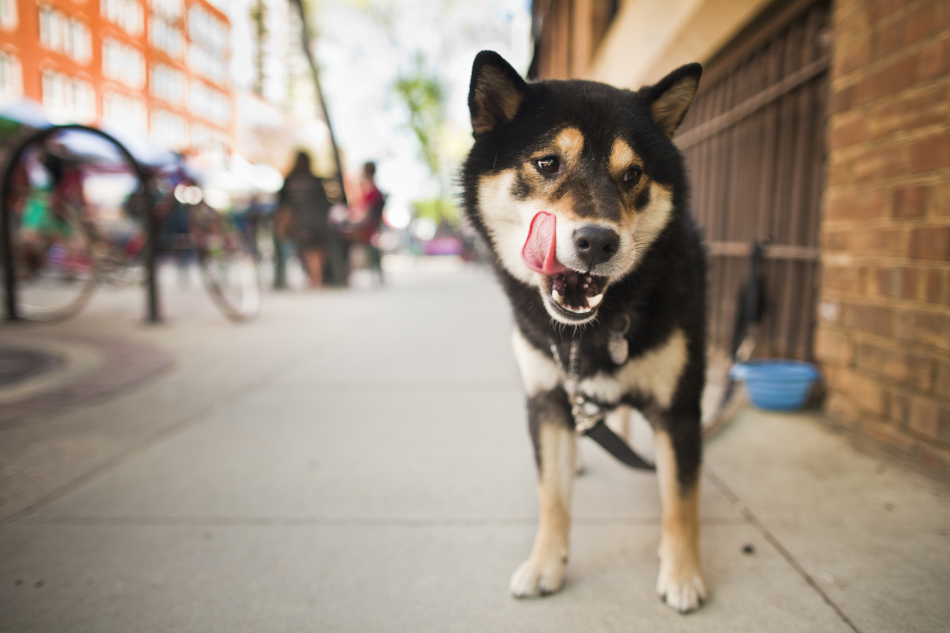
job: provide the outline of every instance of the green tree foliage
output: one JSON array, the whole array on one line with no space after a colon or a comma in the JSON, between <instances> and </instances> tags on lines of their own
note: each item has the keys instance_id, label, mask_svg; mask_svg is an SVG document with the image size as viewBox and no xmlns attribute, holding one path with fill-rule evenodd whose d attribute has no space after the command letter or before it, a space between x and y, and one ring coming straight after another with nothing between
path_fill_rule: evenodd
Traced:
<instances>
[{"instance_id":1,"label":"green tree foliage","mask_svg":"<svg viewBox=\"0 0 950 633\"><path fill-rule=\"evenodd\" d=\"M435 178L441 182L440 173L439 137L445 121L445 96L447 91L437 74L429 69L421 52L417 52L411 69L397 78L393 88L395 93L404 103L409 113L407 125L419 142L421 156Z\"/></svg>"}]
</instances>

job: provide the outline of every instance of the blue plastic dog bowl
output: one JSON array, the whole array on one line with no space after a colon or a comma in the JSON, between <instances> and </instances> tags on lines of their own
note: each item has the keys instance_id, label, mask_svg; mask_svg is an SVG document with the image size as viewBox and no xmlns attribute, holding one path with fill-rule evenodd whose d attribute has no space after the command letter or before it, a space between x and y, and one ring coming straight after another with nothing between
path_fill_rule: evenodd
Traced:
<instances>
[{"instance_id":1,"label":"blue plastic dog bowl","mask_svg":"<svg viewBox=\"0 0 950 633\"><path fill-rule=\"evenodd\" d=\"M752 402L756 407L767 410L791 411L801 409L805 403L813 384L820 377L817 368L810 363L788 360L756 360L734 365L730 373L732 378L744 382Z\"/></svg>"}]
</instances>

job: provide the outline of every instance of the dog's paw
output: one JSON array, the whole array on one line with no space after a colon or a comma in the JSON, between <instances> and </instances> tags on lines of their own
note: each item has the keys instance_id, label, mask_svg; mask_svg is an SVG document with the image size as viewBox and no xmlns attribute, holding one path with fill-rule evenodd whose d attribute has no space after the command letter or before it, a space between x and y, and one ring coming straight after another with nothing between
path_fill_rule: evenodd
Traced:
<instances>
[{"instance_id":1,"label":"dog's paw","mask_svg":"<svg viewBox=\"0 0 950 633\"><path fill-rule=\"evenodd\" d=\"M665 603L682 614L688 613L697 609L702 605L706 597L706 587L698 568L675 569L671 566L662 562L657 583L657 593Z\"/></svg>"},{"instance_id":2,"label":"dog's paw","mask_svg":"<svg viewBox=\"0 0 950 633\"><path fill-rule=\"evenodd\" d=\"M509 585L510 591L513 596L519 598L543 596L553 593L559 590L562 584L567 560L552 559L540 564L536 563L533 559L529 559L519 566L512 576Z\"/></svg>"}]
</instances>

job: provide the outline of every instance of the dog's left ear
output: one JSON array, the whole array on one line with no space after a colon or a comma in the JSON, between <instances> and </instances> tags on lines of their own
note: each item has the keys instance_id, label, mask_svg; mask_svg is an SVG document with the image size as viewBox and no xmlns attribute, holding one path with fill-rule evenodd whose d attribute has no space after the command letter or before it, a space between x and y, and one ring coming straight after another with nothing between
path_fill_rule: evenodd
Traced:
<instances>
[{"instance_id":1,"label":"dog's left ear","mask_svg":"<svg viewBox=\"0 0 950 633\"><path fill-rule=\"evenodd\" d=\"M481 51L474 60L469 97L469 102L473 131L476 137L511 121L515 116L525 96L527 84L515 70L499 55L492 51Z\"/></svg>"},{"instance_id":2,"label":"dog's left ear","mask_svg":"<svg viewBox=\"0 0 950 633\"><path fill-rule=\"evenodd\" d=\"M692 63L683 66L673 71L655 85L646 90L646 97L652 117L658 126L668 137L672 137L685 115L697 91L703 67L698 63Z\"/></svg>"}]
</instances>

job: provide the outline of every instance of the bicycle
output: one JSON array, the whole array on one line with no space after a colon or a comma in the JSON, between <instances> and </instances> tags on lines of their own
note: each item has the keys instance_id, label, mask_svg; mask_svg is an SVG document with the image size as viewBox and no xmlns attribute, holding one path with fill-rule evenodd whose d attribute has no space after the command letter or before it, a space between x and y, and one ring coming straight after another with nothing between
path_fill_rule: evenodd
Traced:
<instances>
[{"instance_id":1,"label":"bicycle","mask_svg":"<svg viewBox=\"0 0 950 633\"><path fill-rule=\"evenodd\" d=\"M176 159L152 165L140 165L118 142L100 131L76 124L43 129L23 141L13 152L3 173L1 201L10 253L2 259L8 286L16 286L16 314L25 320L48 321L70 317L83 309L99 283L139 285L146 280L147 224L151 218L165 227L174 218L185 218L184 229L172 234L166 231L158 248L165 252L192 252L202 272L204 283L215 304L232 320L243 321L255 317L261 306L261 284L256 258L233 219L206 204L198 180Z\"/></svg>"}]
</instances>

